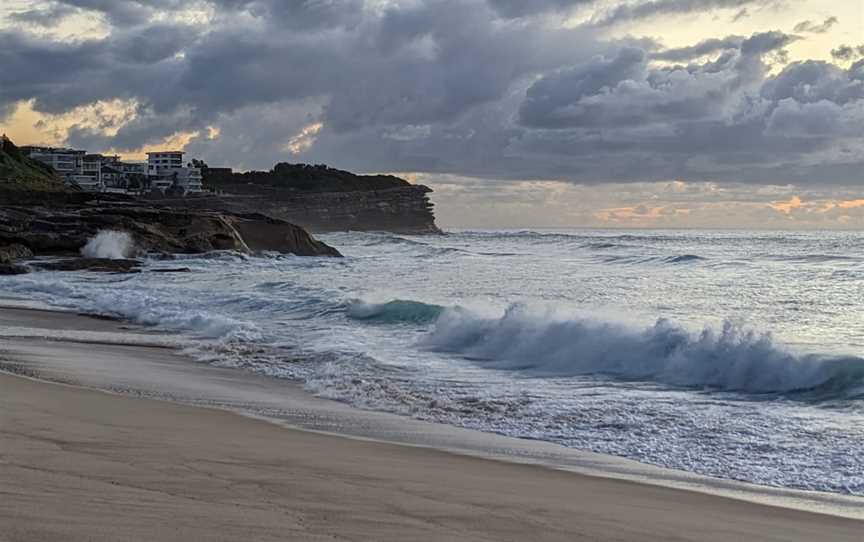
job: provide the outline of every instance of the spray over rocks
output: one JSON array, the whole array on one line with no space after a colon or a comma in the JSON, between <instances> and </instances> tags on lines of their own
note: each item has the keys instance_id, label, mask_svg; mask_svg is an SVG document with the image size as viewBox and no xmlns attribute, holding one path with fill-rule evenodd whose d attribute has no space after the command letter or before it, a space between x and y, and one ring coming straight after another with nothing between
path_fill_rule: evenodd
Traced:
<instances>
[{"instance_id":1,"label":"spray over rocks","mask_svg":"<svg viewBox=\"0 0 864 542\"><path fill-rule=\"evenodd\" d=\"M89 258L112 259L124 259L129 258L134 255L135 249L134 241L129 233L123 231L109 230L102 230L98 234L91 238L81 250L82 256Z\"/></svg>"}]
</instances>

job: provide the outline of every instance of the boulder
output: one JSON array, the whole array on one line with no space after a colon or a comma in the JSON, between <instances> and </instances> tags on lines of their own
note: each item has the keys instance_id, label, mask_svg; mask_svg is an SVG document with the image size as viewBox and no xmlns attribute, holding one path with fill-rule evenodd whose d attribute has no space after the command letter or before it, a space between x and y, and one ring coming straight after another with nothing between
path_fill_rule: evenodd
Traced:
<instances>
[{"instance_id":1,"label":"boulder","mask_svg":"<svg viewBox=\"0 0 864 542\"><path fill-rule=\"evenodd\" d=\"M32 258L34 254L29 248L20 244L14 243L6 246L0 246L0 264L10 264L18 260Z\"/></svg>"},{"instance_id":2,"label":"boulder","mask_svg":"<svg viewBox=\"0 0 864 542\"><path fill-rule=\"evenodd\" d=\"M270 251L294 254L300 256L326 256L341 257L340 253L334 248L313 238L308 232L299 226L284 221L259 214L243 214L233 218L232 223L250 250L255 251Z\"/></svg>"}]
</instances>

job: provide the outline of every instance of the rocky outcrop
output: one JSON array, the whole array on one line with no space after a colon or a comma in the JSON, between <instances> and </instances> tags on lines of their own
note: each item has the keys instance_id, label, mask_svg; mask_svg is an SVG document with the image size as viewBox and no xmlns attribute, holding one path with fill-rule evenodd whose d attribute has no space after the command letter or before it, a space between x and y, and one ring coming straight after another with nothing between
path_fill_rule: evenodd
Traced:
<instances>
[{"instance_id":1,"label":"rocky outcrop","mask_svg":"<svg viewBox=\"0 0 864 542\"><path fill-rule=\"evenodd\" d=\"M12 264L0 264L0 276L5 275L15 275L26 274L30 271L28 267L22 265Z\"/></svg>"},{"instance_id":2,"label":"rocky outcrop","mask_svg":"<svg viewBox=\"0 0 864 542\"><path fill-rule=\"evenodd\" d=\"M433 204L427 195L432 191L424 185L407 185L379 190L335 192L305 192L276 189L268 187L256 187L254 195L225 194L217 197L202 197L163 201L162 204L187 208L224 210L236 213L258 212L297 224L313 232L362 231L384 231L413 234L434 234L441 233L435 223Z\"/></svg>"},{"instance_id":3,"label":"rocky outcrop","mask_svg":"<svg viewBox=\"0 0 864 542\"><path fill-rule=\"evenodd\" d=\"M87 242L99 232L107 229L130 233L138 252L200 253L218 250L232 250L245 253L257 251L275 251L305 255L338 256L338 251L314 239L299 226L260 215L234 215L229 213L159 207L138 202L103 201L69 204L53 202L49 199L45 205L0 206L0 246L15 244L25 247L37 255L77 255ZM243 231L250 236L251 246L244 238Z\"/></svg>"},{"instance_id":4,"label":"rocky outcrop","mask_svg":"<svg viewBox=\"0 0 864 542\"><path fill-rule=\"evenodd\" d=\"M48 261L36 262L31 265L36 269L42 270L63 271L88 271L108 273L121 273L140 272L140 268L142 264L141 260L129 259L85 258L76 258L53 261Z\"/></svg>"},{"instance_id":5,"label":"rocky outcrop","mask_svg":"<svg viewBox=\"0 0 864 542\"><path fill-rule=\"evenodd\" d=\"M34 256L33 252L27 247L16 243L6 246L0 246L0 264L11 264L18 260L30 258Z\"/></svg>"},{"instance_id":6,"label":"rocky outcrop","mask_svg":"<svg viewBox=\"0 0 864 542\"><path fill-rule=\"evenodd\" d=\"M273 251L285 253L290 253L300 256L341 256L337 250L313 238L303 229L293 224L256 213L240 215L231 219L232 224L250 249L254 251Z\"/></svg>"}]
</instances>

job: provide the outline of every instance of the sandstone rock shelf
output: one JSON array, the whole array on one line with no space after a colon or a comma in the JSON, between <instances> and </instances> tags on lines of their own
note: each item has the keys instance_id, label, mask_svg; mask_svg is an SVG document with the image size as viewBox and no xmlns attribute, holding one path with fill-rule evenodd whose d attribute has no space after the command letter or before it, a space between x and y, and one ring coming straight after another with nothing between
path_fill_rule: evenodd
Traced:
<instances>
[{"instance_id":1,"label":"sandstone rock shelf","mask_svg":"<svg viewBox=\"0 0 864 542\"><path fill-rule=\"evenodd\" d=\"M170 208L132 200L122 201L106 201L95 196L69 198L64 194L55 198L42 192L32 202L28 197L0 198L0 247L14 247L16 251L27 250L38 256L49 255L76 255L93 236L104 230L124 231L131 235L138 251L173 253L202 253L217 250L233 250L246 253L270 251L306 256L341 256L337 250L315 239L299 226L259 214L234 214L227 212ZM9 248L3 254L13 253Z\"/></svg>"}]
</instances>

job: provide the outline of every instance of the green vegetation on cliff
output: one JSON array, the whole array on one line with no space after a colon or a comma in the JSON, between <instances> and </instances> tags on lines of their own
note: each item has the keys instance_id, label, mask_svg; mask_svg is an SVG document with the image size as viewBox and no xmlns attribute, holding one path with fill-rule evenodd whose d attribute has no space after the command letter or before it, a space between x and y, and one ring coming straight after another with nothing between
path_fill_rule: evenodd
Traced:
<instances>
[{"instance_id":1,"label":"green vegetation on cliff","mask_svg":"<svg viewBox=\"0 0 864 542\"><path fill-rule=\"evenodd\" d=\"M252 171L239 174L223 168L202 168L203 183L206 187L244 193L256 192L255 188L260 187L307 192L342 192L380 190L408 186L408 181L391 175L359 175L321 165L278 163L269 171Z\"/></svg>"},{"instance_id":2,"label":"green vegetation on cliff","mask_svg":"<svg viewBox=\"0 0 864 542\"><path fill-rule=\"evenodd\" d=\"M63 182L55 173L51 167L26 157L6 136L0 138L0 190L15 190L48 191L57 192L67 190Z\"/></svg>"}]
</instances>

